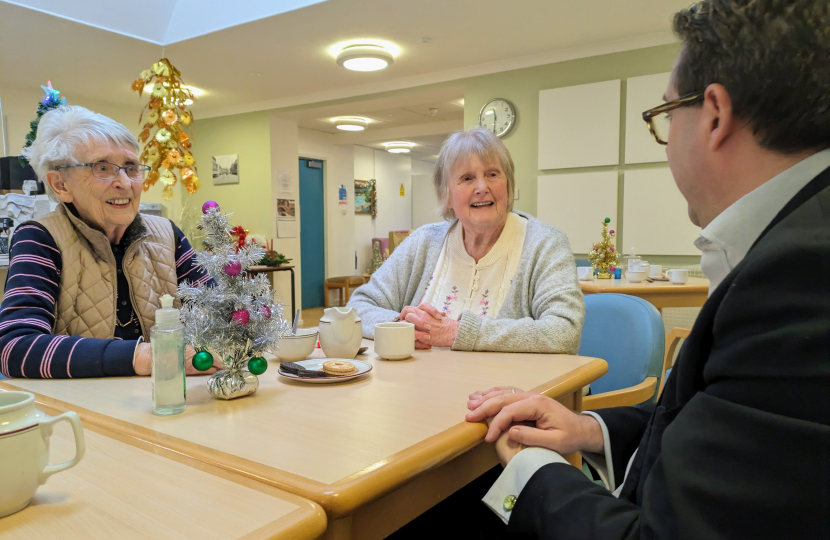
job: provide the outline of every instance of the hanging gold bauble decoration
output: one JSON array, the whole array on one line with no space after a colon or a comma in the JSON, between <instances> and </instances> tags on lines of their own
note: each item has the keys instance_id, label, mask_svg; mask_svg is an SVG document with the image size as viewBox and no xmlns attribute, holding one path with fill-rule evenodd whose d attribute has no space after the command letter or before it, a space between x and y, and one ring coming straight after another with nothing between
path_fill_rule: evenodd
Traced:
<instances>
[{"instance_id":1,"label":"hanging gold bauble decoration","mask_svg":"<svg viewBox=\"0 0 830 540\"><path fill-rule=\"evenodd\" d=\"M146 145L140 157L141 162L150 166L151 170L143 184L145 192L160 179L164 185L162 195L164 199L170 199L175 194L172 187L178 180L174 171L178 170L187 192L193 195L200 186L194 159L190 149L192 145L189 137L184 131L185 126L189 126L193 120L192 112L187 108L187 100L193 100L193 94L182 82L180 73L166 58L162 58L149 69L142 71L139 78L132 82L131 88L141 96L148 85L151 89L151 99L142 111L139 122L145 121L138 139Z\"/></svg>"}]
</instances>

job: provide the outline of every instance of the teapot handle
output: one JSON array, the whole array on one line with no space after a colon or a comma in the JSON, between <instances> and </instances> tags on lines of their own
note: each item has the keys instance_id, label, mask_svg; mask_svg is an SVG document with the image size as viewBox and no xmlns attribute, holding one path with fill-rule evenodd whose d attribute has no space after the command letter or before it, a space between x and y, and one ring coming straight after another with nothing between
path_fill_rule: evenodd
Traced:
<instances>
[{"instance_id":1,"label":"teapot handle","mask_svg":"<svg viewBox=\"0 0 830 540\"><path fill-rule=\"evenodd\" d=\"M44 484L50 476L56 473L70 468L76 465L83 457L85 453L85 445L82 424L76 412L69 411L53 417L49 417L39 422L42 436L45 440L51 436L54 428L54 424L62 420L68 421L72 426L76 449L76 456L71 460L63 463L52 465L47 465L41 472L38 479L39 485Z\"/></svg>"}]
</instances>

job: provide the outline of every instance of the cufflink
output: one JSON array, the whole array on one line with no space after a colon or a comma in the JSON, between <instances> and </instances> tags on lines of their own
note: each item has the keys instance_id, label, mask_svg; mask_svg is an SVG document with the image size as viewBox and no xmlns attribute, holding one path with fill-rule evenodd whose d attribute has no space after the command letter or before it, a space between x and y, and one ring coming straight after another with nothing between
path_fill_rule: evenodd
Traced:
<instances>
[{"instance_id":1,"label":"cufflink","mask_svg":"<svg viewBox=\"0 0 830 540\"><path fill-rule=\"evenodd\" d=\"M503 508L507 511L511 511L514 507L517 500L517 497L514 495L508 495L504 500L503 504Z\"/></svg>"}]
</instances>

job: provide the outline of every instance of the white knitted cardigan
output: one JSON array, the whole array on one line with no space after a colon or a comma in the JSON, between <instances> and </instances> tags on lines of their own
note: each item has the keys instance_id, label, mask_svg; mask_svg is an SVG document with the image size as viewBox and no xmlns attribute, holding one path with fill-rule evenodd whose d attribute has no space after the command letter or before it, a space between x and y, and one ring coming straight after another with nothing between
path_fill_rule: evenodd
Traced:
<instances>
[{"instance_id":1,"label":"white knitted cardigan","mask_svg":"<svg viewBox=\"0 0 830 540\"><path fill-rule=\"evenodd\" d=\"M468 310L462 313L456 338L452 346L453 350L515 352L562 353L575 354L579 347L584 311L584 301L578 282L573 256L566 236L556 228L521 212L514 213L527 220L525 240L516 274L497 316L482 318ZM406 305L418 305L423 297L442 250L448 231L455 221L425 225L414 231L373 275L369 283L360 287L352 294L348 305L355 308L362 319L364 337L374 339L374 324L395 320Z\"/></svg>"}]
</instances>

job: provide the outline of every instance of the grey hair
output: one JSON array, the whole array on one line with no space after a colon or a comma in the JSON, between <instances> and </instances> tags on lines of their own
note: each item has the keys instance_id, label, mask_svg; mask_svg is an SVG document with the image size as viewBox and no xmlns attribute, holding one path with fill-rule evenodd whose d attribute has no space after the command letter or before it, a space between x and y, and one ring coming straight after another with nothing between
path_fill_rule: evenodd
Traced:
<instances>
[{"instance_id":1,"label":"grey hair","mask_svg":"<svg viewBox=\"0 0 830 540\"><path fill-rule=\"evenodd\" d=\"M47 195L55 202L60 202L48 183L46 176L49 171L60 165L79 163L74 154L80 148L89 146L96 141L109 141L121 147L132 149L138 155L139 144L136 138L126 127L110 118L79 106L66 105L50 111L43 115L38 124L36 139L31 146L23 149L21 154L28 159L39 179L44 183Z\"/></svg>"},{"instance_id":2,"label":"grey hair","mask_svg":"<svg viewBox=\"0 0 830 540\"><path fill-rule=\"evenodd\" d=\"M454 210L448 207L449 195L449 177L455 167L461 162L465 162L473 156L477 156L484 164L498 163L507 180L508 196L507 212L511 212L513 208L515 179L514 174L514 164L509 152L501 140L492 132L484 128L477 126L467 131L455 132L446 139L442 145L433 175L433 182L439 205L437 211L446 220L452 220L456 218Z\"/></svg>"}]
</instances>

